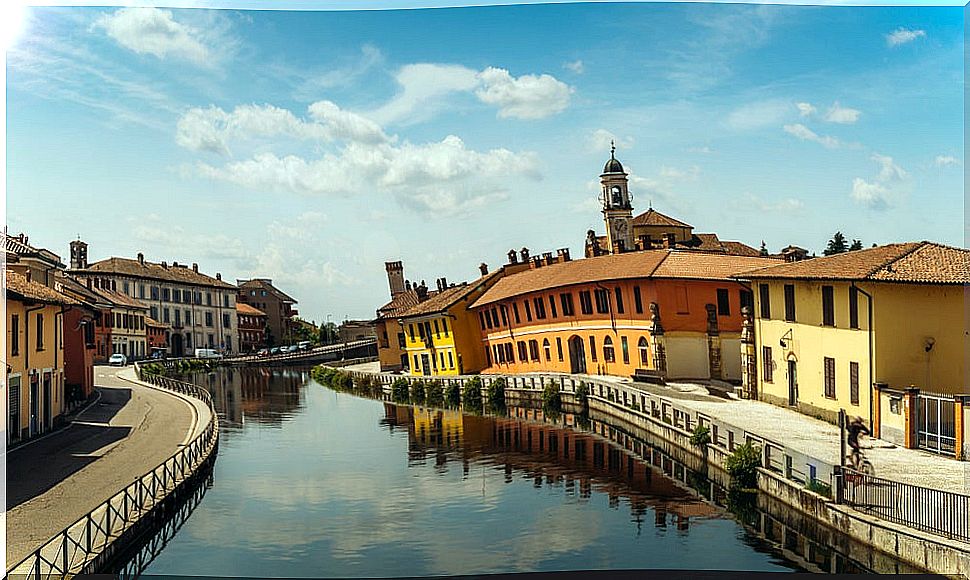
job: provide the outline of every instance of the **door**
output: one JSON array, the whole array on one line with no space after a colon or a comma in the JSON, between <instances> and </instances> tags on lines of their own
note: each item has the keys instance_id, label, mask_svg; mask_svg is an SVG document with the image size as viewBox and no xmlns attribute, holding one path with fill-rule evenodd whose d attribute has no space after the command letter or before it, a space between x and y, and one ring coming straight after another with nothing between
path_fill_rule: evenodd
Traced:
<instances>
[{"instance_id":1,"label":"door","mask_svg":"<svg viewBox=\"0 0 970 580\"><path fill-rule=\"evenodd\" d=\"M30 407L29 430L29 436L32 436L37 433L38 427L37 423L39 412L39 397L38 380L36 375L33 375L30 380Z\"/></svg>"},{"instance_id":2,"label":"door","mask_svg":"<svg viewBox=\"0 0 970 580\"><path fill-rule=\"evenodd\" d=\"M52 408L53 404L52 397L52 377L51 373L44 373L43 378L43 390L44 396L43 403L44 415L43 430L46 431L50 430L52 423Z\"/></svg>"},{"instance_id":3,"label":"door","mask_svg":"<svg viewBox=\"0 0 970 580\"><path fill-rule=\"evenodd\" d=\"M953 398L930 394L919 393L916 399L916 418L917 444L918 448L942 454L954 455L956 446L956 426L955 422L956 406Z\"/></svg>"},{"instance_id":4,"label":"door","mask_svg":"<svg viewBox=\"0 0 970 580\"><path fill-rule=\"evenodd\" d=\"M586 374L586 362L584 342L580 337L573 335L568 342L568 348L569 352L571 373L576 374Z\"/></svg>"},{"instance_id":5,"label":"door","mask_svg":"<svg viewBox=\"0 0 970 580\"><path fill-rule=\"evenodd\" d=\"M180 333L172 333L170 338L171 340L171 347L173 356L178 357L184 356L183 338Z\"/></svg>"},{"instance_id":6,"label":"door","mask_svg":"<svg viewBox=\"0 0 970 580\"><path fill-rule=\"evenodd\" d=\"M21 388L21 377L13 377L8 380L9 390L9 402L8 406L9 412L8 435L8 443L14 441L19 440L21 435L21 419L20 410L21 400L20 396Z\"/></svg>"},{"instance_id":7,"label":"door","mask_svg":"<svg viewBox=\"0 0 970 580\"><path fill-rule=\"evenodd\" d=\"M431 376L430 366L430 362L429 357L426 353L421 355L422 369L421 368L423 376Z\"/></svg>"},{"instance_id":8,"label":"door","mask_svg":"<svg viewBox=\"0 0 970 580\"><path fill-rule=\"evenodd\" d=\"M797 406L798 401L797 380L797 374L796 361L792 360L788 360L788 374L789 396L789 406Z\"/></svg>"}]
</instances>

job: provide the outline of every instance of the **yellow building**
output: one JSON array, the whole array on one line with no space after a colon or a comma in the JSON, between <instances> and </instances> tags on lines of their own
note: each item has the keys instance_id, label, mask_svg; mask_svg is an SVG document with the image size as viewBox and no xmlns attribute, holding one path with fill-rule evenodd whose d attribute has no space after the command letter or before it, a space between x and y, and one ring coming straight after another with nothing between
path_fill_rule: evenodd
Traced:
<instances>
[{"instance_id":1,"label":"yellow building","mask_svg":"<svg viewBox=\"0 0 970 580\"><path fill-rule=\"evenodd\" d=\"M836 422L839 410L874 421L873 384L901 390L913 385L925 392L944 394L968 393L967 366L968 339L964 326L966 308L964 286L970 282L970 251L928 242L894 244L785 264L737 275L753 282L759 399L796 408L801 412Z\"/></svg>"},{"instance_id":2,"label":"yellow building","mask_svg":"<svg viewBox=\"0 0 970 580\"><path fill-rule=\"evenodd\" d=\"M64 373L63 316L65 308L78 303L74 300L37 282L28 280L25 276L8 269L6 273L6 323L8 407L7 443L11 444L47 432L56 425L65 405Z\"/></svg>"},{"instance_id":3,"label":"yellow building","mask_svg":"<svg viewBox=\"0 0 970 580\"><path fill-rule=\"evenodd\" d=\"M398 317L409 308L417 305L419 301L415 290L411 288L410 282L405 281L402 261L384 263L388 276L391 300L377 309L377 317L375 321L375 330L378 341L378 358L382 372L407 371L410 365L405 349L405 334Z\"/></svg>"}]
</instances>

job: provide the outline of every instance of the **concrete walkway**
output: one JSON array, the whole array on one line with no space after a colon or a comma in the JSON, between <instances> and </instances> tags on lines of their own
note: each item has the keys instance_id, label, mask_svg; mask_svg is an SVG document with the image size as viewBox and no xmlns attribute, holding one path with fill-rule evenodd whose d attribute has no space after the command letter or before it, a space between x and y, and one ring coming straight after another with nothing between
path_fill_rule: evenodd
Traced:
<instances>
[{"instance_id":1,"label":"concrete walkway","mask_svg":"<svg viewBox=\"0 0 970 580\"><path fill-rule=\"evenodd\" d=\"M11 567L75 521L170 456L204 429L210 417L209 410L203 403L136 381L133 368L116 368L100 366L95 368L95 383L101 394L101 400L82 413L67 427L49 436L18 448L7 454L6 562Z\"/></svg>"}]
</instances>

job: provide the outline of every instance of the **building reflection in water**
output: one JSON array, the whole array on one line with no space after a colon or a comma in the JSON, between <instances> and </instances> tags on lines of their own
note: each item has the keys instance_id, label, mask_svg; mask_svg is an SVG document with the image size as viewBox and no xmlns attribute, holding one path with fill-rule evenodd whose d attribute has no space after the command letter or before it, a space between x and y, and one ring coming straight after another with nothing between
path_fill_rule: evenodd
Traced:
<instances>
[{"instance_id":1,"label":"building reflection in water","mask_svg":"<svg viewBox=\"0 0 970 580\"><path fill-rule=\"evenodd\" d=\"M508 417L475 416L453 411L384 403L385 415L382 423L392 430L407 429L409 437L408 460L414 464L425 464L433 460L436 469L445 474L448 461L462 461L464 477L471 477L472 465L504 470L506 483L511 483L516 474L525 479L532 479L535 487L554 486L580 501L588 501L594 491L606 495L611 508L619 508L621 503L627 504L639 532L649 512L653 511L655 527L687 532L692 519L722 516L717 507L704 501L686 486L671 478L661 476L661 469L636 456L642 449L626 449L594 435L543 422L542 410L510 407ZM575 424L575 417L564 413L559 419L567 425Z\"/></svg>"},{"instance_id":2,"label":"building reflection in water","mask_svg":"<svg viewBox=\"0 0 970 580\"><path fill-rule=\"evenodd\" d=\"M303 388L309 377L308 371L304 369L254 367L256 368L224 368L215 372L191 374L190 380L196 384L206 387L212 396L221 423L230 433L235 429L241 429L248 420L270 427L281 427L285 421L302 411L305 405Z\"/></svg>"}]
</instances>

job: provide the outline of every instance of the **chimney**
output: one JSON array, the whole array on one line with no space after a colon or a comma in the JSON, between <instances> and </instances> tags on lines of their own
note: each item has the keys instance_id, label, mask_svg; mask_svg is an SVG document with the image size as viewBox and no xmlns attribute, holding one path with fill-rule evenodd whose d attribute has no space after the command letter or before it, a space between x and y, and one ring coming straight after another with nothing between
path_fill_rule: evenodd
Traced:
<instances>
[{"instance_id":1,"label":"chimney","mask_svg":"<svg viewBox=\"0 0 970 580\"><path fill-rule=\"evenodd\" d=\"M137 261L140 263L138 264L144 265L144 254L140 252L137 255Z\"/></svg>"},{"instance_id":2,"label":"chimney","mask_svg":"<svg viewBox=\"0 0 970 580\"><path fill-rule=\"evenodd\" d=\"M542 254L542 255L546 265L551 265L556 262L554 262L553 257L551 252L546 252Z\"/></svg>"},{"instance_id":3,"label":"chimney","mask_svg":"<svg viewBox=\"0 0 970 580\"><path fill-rule=\"evenodd\" d=\"M173 268L178 268L179 266L179 265L177 261L173 261L172 264Z\"/></svg>"},{"instance_id":4,"label":"chimney","mask_svg":"<svg viewBox=\"0 0 970 580\"><path fill-rule=\"evenodd\" d=\"M402 261L393 261L391 262L385 262L385 267L388 279L390 294L392 298L405 291L406 287L404 282L403 265Z\"/></svg>"},{"instance_id":5,"label":"chimney","mask_svg":"<svg viewBox=\"0 0 970 580\"><path fill-rule=\"evenodd\" d=\"M439 292L443 289L442 286L442 280L443 279L439 278L435 280L436 282L436 287Z\"/></svg>"},{"instance_id":6,"label":"chimney","mask_svg":"<svg viewBox=\"0 0 970 580\"><path fill-rule=\"evenodd\" d=\"M513 249L508 252L508 256L509 264L516 264L518 261L518 257L517 252Z\"/></svg>"},{"instance_id":7,"label":"chimney","mask_svg":"<svg viewBox=\"0 0 970 580\"><path fill-rule=\"evenodd\" d=\"M221 273L216 273L216 279L220 281L222 280Z\"/></svg>"},{"instance_id":8,"label":"chimney","mask_svg":"<svg viewBox=\"0 0 970 580\"><path fill-rule=\"evenodd\" d=\"M520 252L521 256L521 260L526 263L528 262L530 258L530 254L528 248L524 247L523 247Z\"/></svg>"},{"instance_id":9,"label":"chimney","mask_svg":"<svg viewBox=\"0 0 970 580\"><path fill-rule=\"evenodd\" d=\"M193 263L192 266L193 271L196 273L198 273L198 265L197 263Z\"/></svg>"},{"instance_id":10,"label":"chimney","mask_svg":"<svg viewBox=\"0 0 970 580\"><path fill-rule=\"evenodd\" d=\"M557 250L560 263L561 262L567 262L571 260L569 250L569 248L561 248Z\"/></svg>"},{"instance_id":11,"label":"chimney","mask_svg":"<svg viewBox=\"0 0 970 580\"><path fill-rule=\"evenodd\" d=\"M536 256L532 258L533 269L534 268L539 268L543 265L541 256Z\"/></svg>"},{"instance_id":12,"label":"chimney","mask_svg":"<svg viewBox=\"0 0 970 580\"><path fill-rule=\"evenodd\" d=\"M161 267L165 268L166 270L168 267L168 265L166 261L161 261Z\"/></svg>"},{"instance_id":13,"label":"chimney","mask_svg":"<svg viewBox=\"0 0 970 580\"><path fill-rule=\"evenodd\" d=\"M482 276L484 276L488 274L488 268L487 264L483 262L479 266L480 271Z\"/></svg>"},{"instance_id":14,"label":"chimney","mask_svg":"<svg viewBox=\"0 0 970 580\"><path fill-rule=\"evenodd\" d=\"M405 283L405 287L406 291L411 291L412 289L412 285L410 280L406 280Z\"/></svg>"},{"instance_id":15,"label":"chimney","mask_svg":"<svg viewBox=\"0 0 970 580\"><path fill-rule=\"evenodd\" d=\"M448 283L447 282L446 277L442 277L441 280L442 287L443 289L448 287Z\"/></svg>"},{"instance_id":16,"label":"chimney","mask_svg":"<svg viewBox=\"0 0 970 580\"><path fill-rule=\"evenodd\" d=\"M424 280L422 280L420 285L415 288L419 302L427 300L428 296L428 290L425 284Z\"/></svg>"}]
</instances>

